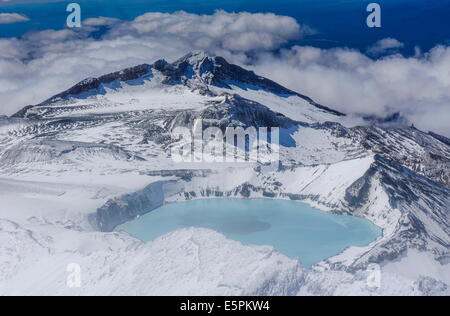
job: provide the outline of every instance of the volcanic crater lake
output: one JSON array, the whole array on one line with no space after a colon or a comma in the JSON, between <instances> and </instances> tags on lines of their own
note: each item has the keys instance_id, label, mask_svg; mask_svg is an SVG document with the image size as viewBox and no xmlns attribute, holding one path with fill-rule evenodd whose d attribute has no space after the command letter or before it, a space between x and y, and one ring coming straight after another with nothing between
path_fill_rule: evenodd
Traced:
<instances>
[{"instance_id":1,"label":"volcanic crater lake","mask_svg":"<svg viewBox=\"0 0 450 316\"><path fill-rule=\"evenodd\" d=\"M238 241L246 245L272 245L280 252L291 258L300 259L303 265L307 267L340 253L349 246L366 246L377 239L381 234L381 229L367 220L347 215L339 215L317 210L304 203L282 200L260 199L206 199L177 203L167 204L139 218L116 227L116 231L124 231L145 242L152 241L158 237L175 230L188 227L198 227L212 229L224 235L230 239Z\"/></svg>"}]
</instances>

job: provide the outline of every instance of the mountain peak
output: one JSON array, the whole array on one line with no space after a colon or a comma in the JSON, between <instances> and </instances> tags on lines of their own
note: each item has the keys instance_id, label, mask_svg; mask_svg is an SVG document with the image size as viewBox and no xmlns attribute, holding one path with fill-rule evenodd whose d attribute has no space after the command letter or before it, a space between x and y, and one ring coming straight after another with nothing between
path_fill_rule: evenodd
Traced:
<instances>
[{"instance_id":1,"label":"mountain peak","mask_svg":"<svg viewBox=\"0 0 450 316\"><path fill-rule=\"evenodd\" d=\"M173 65L178 71L179 74L189 79L196 79L203 83L210 85L218 82L219 81L224 69L230 65L226 60L220 57L214 56L208 54L204 51L193 51L174 62Z\"/></svg>"},{"instance_id":2,"label":"mountain peak","mask_svg":"<svg viewBox=\"0 0 450 316\"><path fill-rule=\"evenodd\" d=\"M194 50L177 60L175 63L187 62L192 65L195 65L200 63L204 61L205 60L213 60L217 57L216 56L210 55L205 51L201 50Z\"/></svg>"},{"instance_id":3,"label":"mountain peak","mask_svg":"<svg viewBox=\"0 0 450 316\"><path fill-rule=\"evenodd\" d=\"M227 62L223 57L211 55L204 51L198 51L193 51L172 63L170 63L163 59L158 60L151 65L144 64L132 67L96 78L89 78L82 81L67 90L52 97L36 106L48 105L57 102L66 100L70 98L83 98L94 95L106 94L108 90L104 87L111 87L112 82L117 82L119 87L121 82L127 82L139 79L148 78L151 74L155 70L161 73L164 77L161 83L171 85L184 85L196 90L204 91L209 94L212 86L233 90L237 87L243 90L261 90L284 97L287 96L297 96L306 101L313 106L321 110L337 116L345 116L341 113L316 103L308 97L288 89L277 83L271 80L256 74L252 70L247 70L237 65ZM24 117L33 106L27 106L13 116ZM139 82L143 83L144 79Z\"/></svg>"}]
</instances>

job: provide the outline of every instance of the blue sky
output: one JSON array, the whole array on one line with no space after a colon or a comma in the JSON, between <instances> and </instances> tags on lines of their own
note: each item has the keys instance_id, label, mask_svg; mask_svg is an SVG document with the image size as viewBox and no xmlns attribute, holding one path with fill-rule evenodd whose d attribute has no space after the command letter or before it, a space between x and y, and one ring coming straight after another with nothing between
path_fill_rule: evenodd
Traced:
<instances>
[{"instance_id":1,"label":"blue sky","mask_svg":"<svg viewBox=\"0 0 450 316\"><path fill-rule=\"evenodd\" d=\"M318 33L303 38L301 44L312 45L325 48L346 46L360 49L364 49L375 41L387 37L392 37L401 41L405 44L403 53L412 53L415 46L419 45L422 49L427 50L438 44L448 43L450 39L448 32L450 28L450 0L377 0L382 6L383 27L379 29L368 29L365 24L367 14L365 8L372 1L358 0L242 0L222 0L218 1L188 0L77 0L83 11L83 18L102 16L114 17L126 20L131 20L137 16L149 11L166 12L173 12L180 10L201 14L211 14L217 9L223 9L227 11L270 12L282 15L288 15L315 29ZM0 2L0 12L13 12L23 14L30 18L29 22L5 25L0 25L0 36L6 37L13 36L19 36L31 30L44 29L59 29L63 27L67 16L65 9L67 4L75 1L12 0L7 2Z\"/></svg>"}]
</instances>

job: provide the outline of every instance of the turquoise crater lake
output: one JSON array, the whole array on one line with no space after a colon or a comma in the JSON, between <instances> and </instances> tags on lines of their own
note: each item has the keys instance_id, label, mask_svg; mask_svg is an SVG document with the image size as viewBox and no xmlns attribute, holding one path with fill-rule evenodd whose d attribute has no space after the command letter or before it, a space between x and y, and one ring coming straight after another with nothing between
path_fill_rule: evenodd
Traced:
<instances>
[{"instance_id":1,"label":"turquoise crater lake","mask_svg":"<svg viewBox=\"0 0 450 316\"><path fill-rule=\"evenodd\" d=\"M282 200L260 199L206 199L186 202L167 204L135 220L126 223L117 227L115 231L124 231L145 242L153 240L162 235L181 228L190 227L199 227L212 229L224 235L230 239L238 241L246 245L272 245L280 252L292 258L300 259L303 265L308 267L320 261L338 254L350 246L366 246L377 239L381 234L381 230L369 221L361 218L345 215L338 215L316 210L304 203Z\"/></svg>"}]
</instances>

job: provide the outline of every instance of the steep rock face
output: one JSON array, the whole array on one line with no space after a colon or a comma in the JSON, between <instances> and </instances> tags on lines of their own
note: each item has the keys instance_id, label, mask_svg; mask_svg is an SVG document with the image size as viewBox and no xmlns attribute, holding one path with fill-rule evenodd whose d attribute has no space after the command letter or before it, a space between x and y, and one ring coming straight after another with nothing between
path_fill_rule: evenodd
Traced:
<instances>
[{"instance_id":1,"label":"steep rock face","mask_svg":"<svg viewBox=\"0 0 450 316\"><path fill-rule=\"evenodd\" d=\"M163 205L165 200L165 192L164 190L165 182L161 181L151 184L142 190L137 192L120 197L113 200L109 200L105 205L100 208L90 217L90 221L93 226L99 230L105 232L110 232L117 226L133 219L140 215L147 213Z\"/></svg>"},{"instance_id":2,"label":"steep rock face","mask_svg":"<svg viewBox=\"0 0 450 316\"><path fill-rule=\"evenodd\" d=\"M175 141L172 138L172 133L175 128L183 127L193 131L194 127L196 121L202 121L203 131L210 127L216 127L222 130L225 136L226 128L232 128L241 127L245 129L254 127L257 131L259 127L275 127L282 130L282 135L288 135L298 129L304 124L291 119L280 113L276 113L268 107L257 102L243 98L238 95L222 95L220 100L209 101L205 103L203 108L197 110L187 111L182 110L176 111L159 111L147 116L141 116L136 127L145 131L142 142L145 143L154 142L163 145L167 147Z\"/></svg>"},{"instance_id":3,"label":"steep rock face","mask_svg":"<svg viewBox=\"0 0 450 316\"><path fill-rule=\"evenodd\" d=\"M377 199L373 195L373 187L381 186L389 199L389 208L374 209L379 217L389 218L392 210L399 210L400 216L392 235L378 244L355 262L354 267L371 263L380 263L398 258L410 247L424 251L431 251L437 260L450 256L450 215L449 211L450 203L450 190L402 166L378 156L374 163L364 176L347 189L346 199L349 207L355 215L364 216L370 206Z\"/></svg>"},{"instance_id":4,"label":"steep rock face","mask_svg":"<svg viewBox=\"0 0 450 316\"><path fill-rule=\"evenodd\" d=\"M207 107L199 111L193 112L180 111L165 124L167 132L171 132L175 127L187 127L192 129L196 120L201 120L205 129L209 127L218 127L224 131L228 127L242 127L244 128L253 127L257 128L262 127L275 127L287 129L301 124L287 117L282 114L273 112L270 108L258 103L241 97L237 95L225 95L223 100L209 103Z\"/></svg>"},{"instance_id":5,"label":"steep rock face","mask_svg":"<svg viewBox=\"0 0 450 316\"><path fill-rule=\"evenodd\" d=\"M413 127L405 127L397 128L393 127L385 128L376 125L348 128L336 122L327 122L323 123L308 124L306 125L319 130L330 132L338 138L347 139L351 139L360 146L364 151L373 153L394 163L405 167L413 171L426 177L435 182L450 188L450 147L441 136L433 136L429 133L426 133Z\"/></svg>"},{"instance_id":6,"label":"steep rock face","mask_svg":"<svg viewBox=\"0 0 450 316\"><path fill-rule=\"evenodd\" d=\"M237 95L230 96L226 96L225 100L219 103L217 103L203 111L200 117L206 120L212 120L222 122L215 126L223 127L241 125L245 127L270 127L289 128L298 124L298 123L282 114L271 111L270 108L253 101L245 99Z\"/></svg>"},{"instance_id":7,"label":"steep rock face","mask_svg":"<svg viewBox=\"0 0 450 316\"><path fill-rule=\"evenodd\" d=\"M369 127L363 127L354 129L363 146L377 154L427 177L436 182L450 188L450 146L439 139L414 128L394 128L384 129L374 126Z\"/></svg>"}]
</instances>

